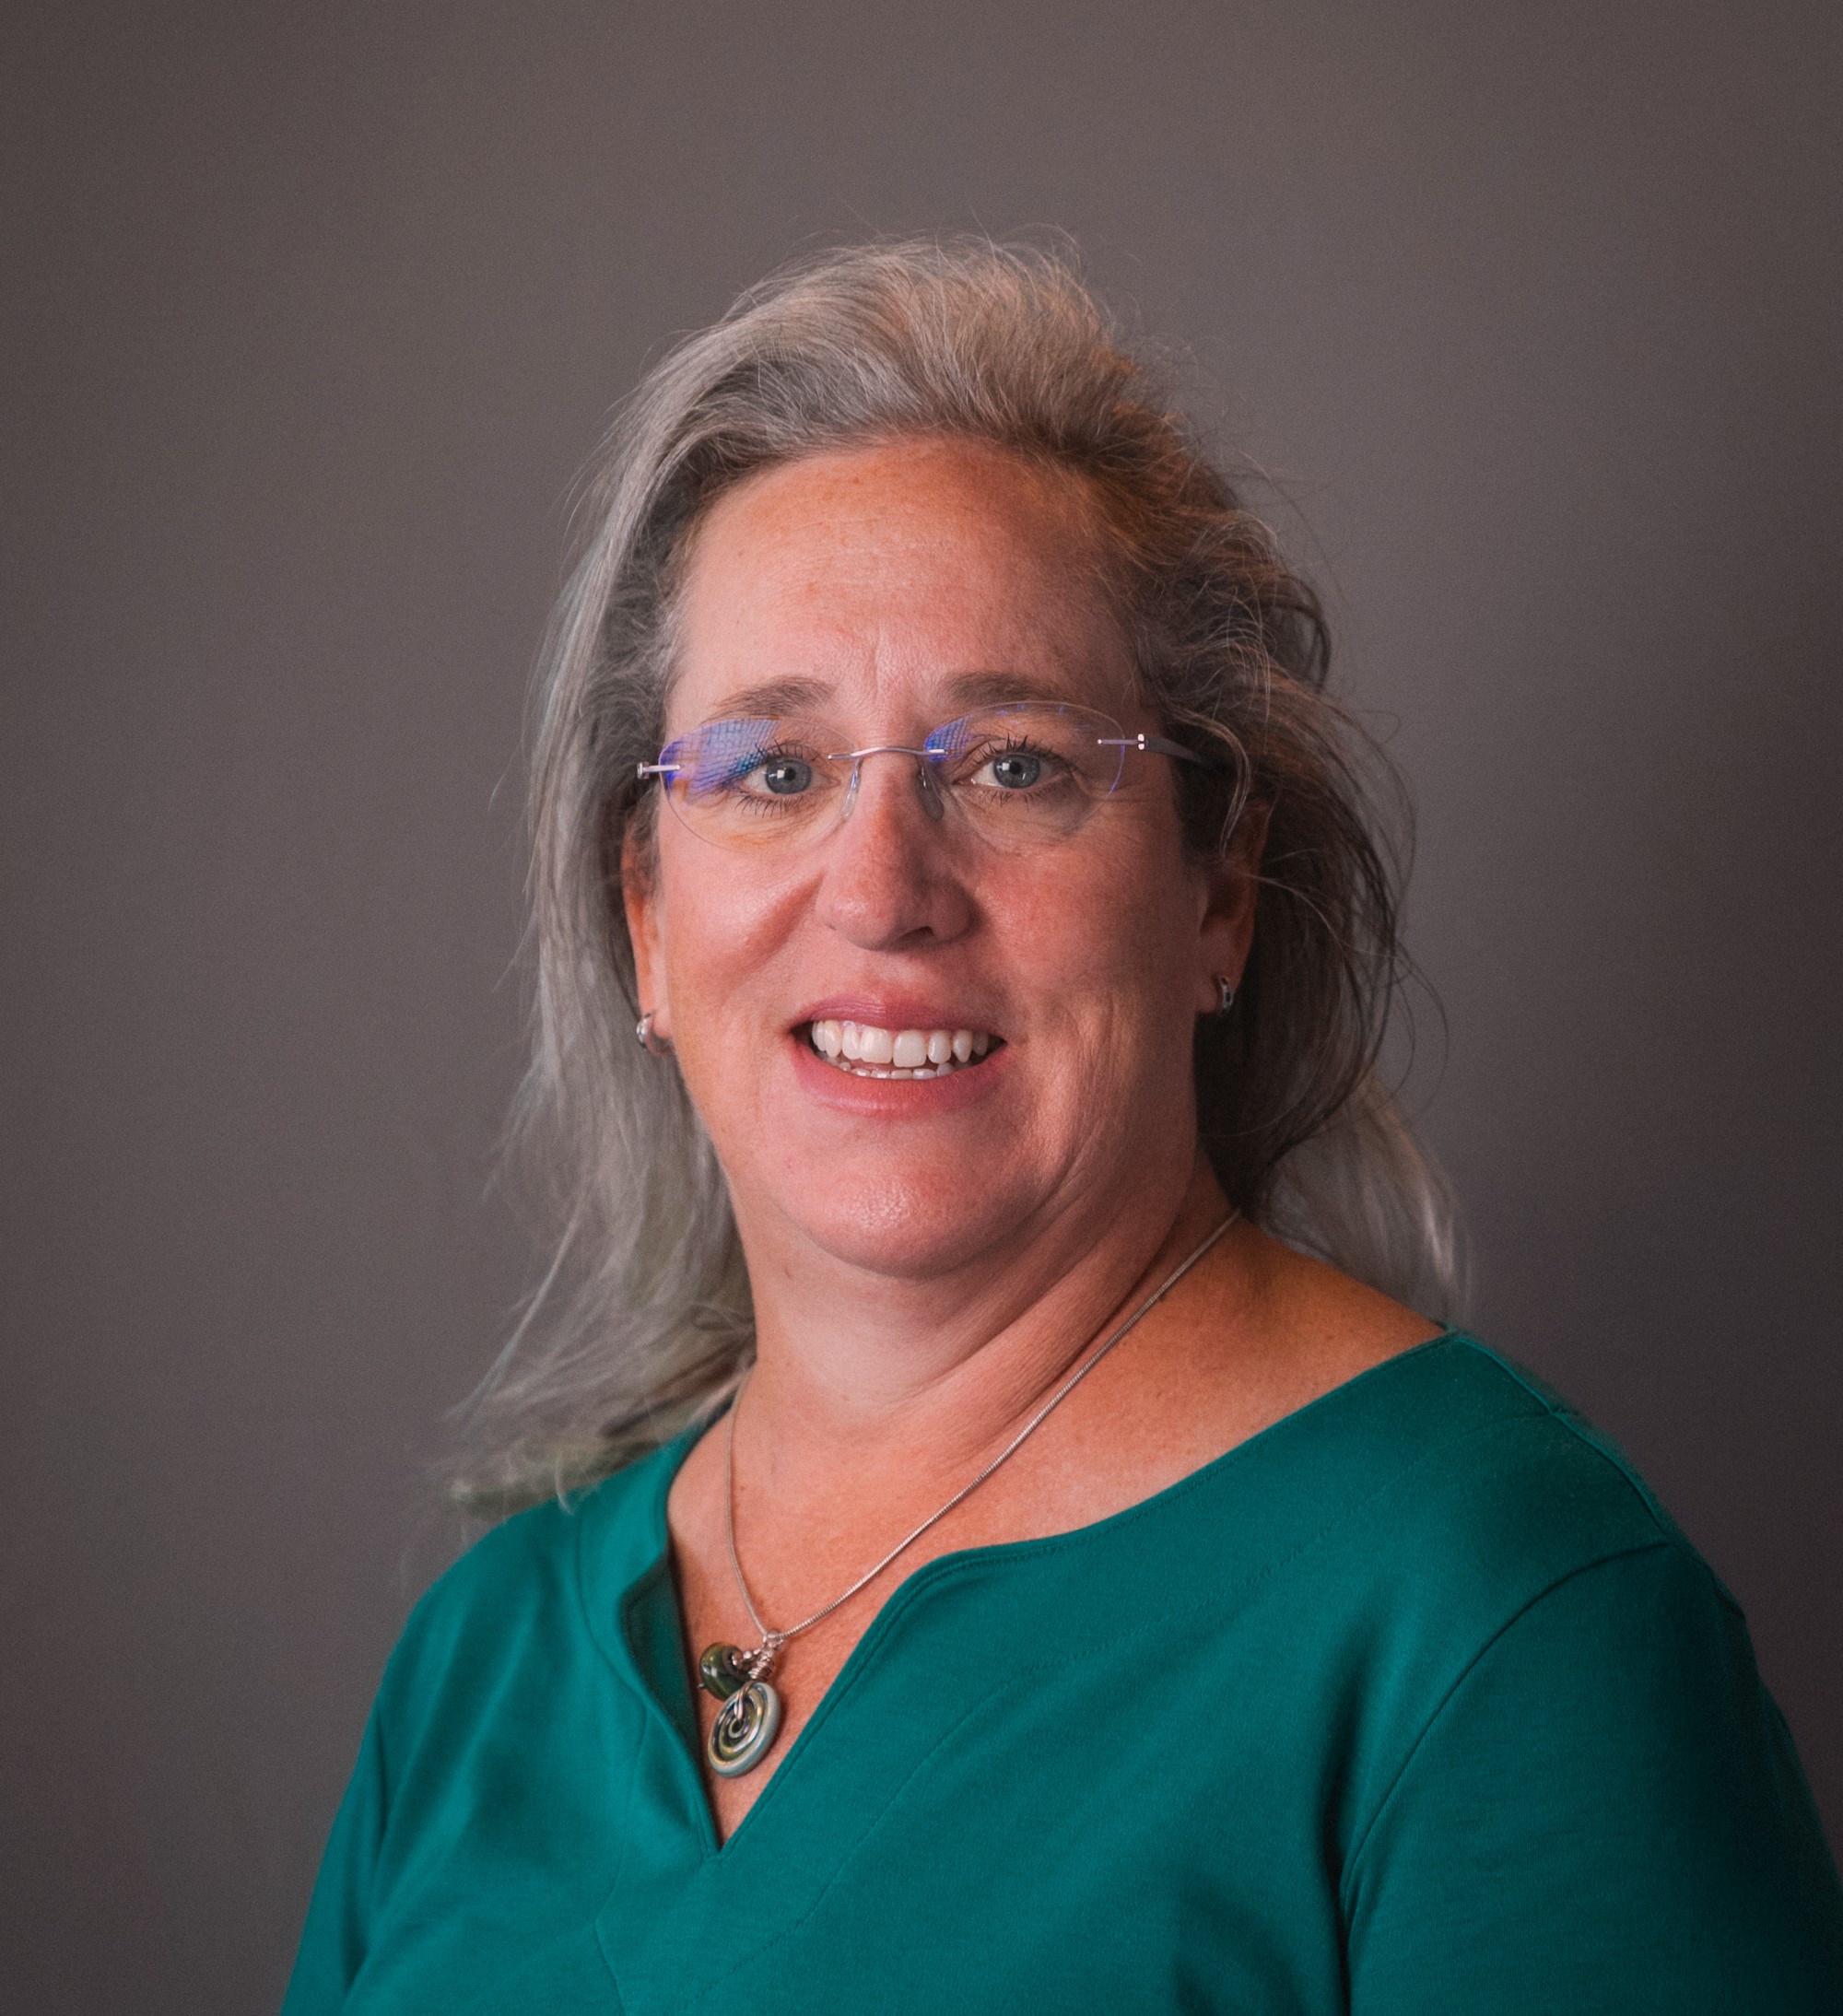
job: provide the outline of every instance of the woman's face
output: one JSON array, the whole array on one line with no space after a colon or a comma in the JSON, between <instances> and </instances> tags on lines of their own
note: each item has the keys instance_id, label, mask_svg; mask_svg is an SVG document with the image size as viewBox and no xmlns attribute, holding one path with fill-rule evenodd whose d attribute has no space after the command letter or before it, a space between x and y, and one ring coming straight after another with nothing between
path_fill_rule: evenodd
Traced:
<instances>
[{"instance_id":1,"label":"woman's face","mask_svg":"<svg viewBox=\"0 0 1843 2016\"><path fill-rule=\"evenodd\" d=\"M992 847L955 814L931 818L910 756L866 757L851 816L808 845L720 846L660 807L651 875L629 850L627 898L643 1004L653 1011L725 1169L751 1264L804 1244L882 1273L918 1280L966 1266L1048 1227L1101 1224L1150 1186L1182 1192L1195 1154L1191 1048L1195 1016L1216 1006L1215 973L1238 978L1252 917L1252 880L1242 871L1207 874L1184 860L1171 758L1129 751L1118 787L1074 832L1015 851ZM754 476L720 498L695 536L686 579L667 737L715 720L797 712L836 730L839 751L922 740L1004 686L1109 712L1131 733L1160 727L1140 704L1127 646L1097 581L1094 510L1076 480L978 446L914 440L813 457ZM974 1053L943 1076L877 1078L937 1031ZM871 1062L851 1072L820 1053L847 1021L870 1031Z\"/></svg>"}]
</instances>

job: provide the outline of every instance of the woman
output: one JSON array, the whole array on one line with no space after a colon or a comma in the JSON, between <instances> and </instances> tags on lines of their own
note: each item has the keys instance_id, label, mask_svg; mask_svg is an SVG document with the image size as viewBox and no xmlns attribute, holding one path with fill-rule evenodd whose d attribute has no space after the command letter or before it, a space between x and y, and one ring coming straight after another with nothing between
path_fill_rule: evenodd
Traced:
<instances>
[{"instance_id":1,"label":"woman","mask_svg":"<svg viewBox=\"0 0 1843 2016\"><path fill-rule=\"evenodd\" d=\"M1440 1192L1369 1069L1397 961L1391 883L1368 831L1350 733L1325 697L1318 612L1063 268L1031 254L926 244L843 252L769 284L655 371L609 451L598 513L554 630L537 756L538 1037L525 1127L562 1171L574 1298L541 1351L519 1340L484 1407L474 1502L519 1507L429 1592L393 1658L322 1872L288 2012L448 2010L1813 2010L1843 2007L1843 1904L1809 1797L1731 1601L1620 1457L1528 1377L1439 1321L1452 1267Z\"/></svg>"}]
</instances>

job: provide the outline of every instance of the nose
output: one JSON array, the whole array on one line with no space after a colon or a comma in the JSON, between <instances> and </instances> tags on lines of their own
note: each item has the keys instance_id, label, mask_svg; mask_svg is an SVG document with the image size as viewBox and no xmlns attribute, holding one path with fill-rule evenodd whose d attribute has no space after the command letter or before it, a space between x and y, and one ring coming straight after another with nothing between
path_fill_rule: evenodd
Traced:
<instances>
[{"instance_id":1,"label":"nose","mask_svg":"<svg viewBox=\"0 0 1843 2016\"><path fill-rule=\"evenodd\" d=\"M959 872L957 850L945 844L938 790L911 750L883 747L863 753L857 765L840 823L829 838L816 906L819 920L854 944L866 949L917 949L928 944L951 942L968 929L973 914L972 900Z\"/></svg>"},{"instance_id":2,"label":"nose","mask_svg":"<svg viewBox=\"0 0 1843 2016\"><path fill-rule=\"evenodd\" d=\"M925 751L898 744L870 745L851 753L852 767L839 817L849 819L854 808L861 785L864 758L879 756L908 757L914 761L917 793L924 808L933 818L940 820L945 809L939 784L932 773Z\"/></svg>"}]
</instances>

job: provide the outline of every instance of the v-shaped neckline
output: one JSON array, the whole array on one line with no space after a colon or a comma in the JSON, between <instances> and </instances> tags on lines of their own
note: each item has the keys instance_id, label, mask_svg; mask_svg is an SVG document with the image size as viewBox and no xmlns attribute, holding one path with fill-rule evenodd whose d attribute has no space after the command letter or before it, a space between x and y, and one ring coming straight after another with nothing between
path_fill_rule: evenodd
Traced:
<instances>
[{"instance_id":1,"label":"v-shaped neckline","mask_svg":"<svg viewBox=\"0 0 1843 2016\"><path fill-rule=\"evenodd\" d=\"M874 1666L881 1647L922 1595L941 1583L1001 1564L1099 1542L1141 1521L1156 1518L1252 1460L1293 1427L1406 1364L1458 1342L1484 1348L1454 1326L1344 1380L1146 1496L1103 1517L1058 1532L946 1551L918 1565L891 1589L782 1754L757 1797L726 1836L721 1836L695 1747L699 1739L694 1680L687 1667L684 1607L672 1565L668 1506L670 1489L690 1451L714 1424L687 1430L641 1460L654 1471L644 1512L646 1558L624 1584L607 1611L599 1612L591 1590L582 1589L593 1627L611 1612L612 1631L595 1634L665 1728L690 1787L702 1863L726 1862L789 1773L813 1747L813 1740ZM660 1608L644 1651L635 1639L635 1600L650 1593ZM670 1647L671 1680L655 1666Z\"/></svg>"}]
</instances>

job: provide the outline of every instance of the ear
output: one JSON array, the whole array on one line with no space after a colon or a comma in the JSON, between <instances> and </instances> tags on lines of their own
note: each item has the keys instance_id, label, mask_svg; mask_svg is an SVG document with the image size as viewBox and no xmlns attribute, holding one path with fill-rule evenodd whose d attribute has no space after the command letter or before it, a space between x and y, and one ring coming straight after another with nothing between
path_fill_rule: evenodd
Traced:
<instances>
[{"instance_id":1,"label":"ear","mask_svg":"<svg viewBox=\"0 0 1843 2016\"><path fill-rule=\"evenodd\" d=\"M1227 854L1204 872L1200 897L1195 1004L1198 1014L1214 1014L1220 1007L1218 975L1238 989L1251 943L1259 885L1259 873L1266 838L1270 807L1251 802L1242 809Z\"/></svg>"},{"instance_id":2,"label":"ear","mask_svg":"<svg viewBox=\"0 0 1843 2016\"><path fill-rule=\"evenodd\" d=\"M623 906L635 964L639 1012L652 1014L653 1033L663 1038L670 1037L670 1015L667 1004L661 909L658 892L656 850L646 846L639 830L641 812L628 818L623 836L620 859L620 885Z\"/></svg>"}]
</instances>

